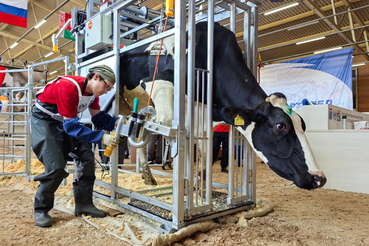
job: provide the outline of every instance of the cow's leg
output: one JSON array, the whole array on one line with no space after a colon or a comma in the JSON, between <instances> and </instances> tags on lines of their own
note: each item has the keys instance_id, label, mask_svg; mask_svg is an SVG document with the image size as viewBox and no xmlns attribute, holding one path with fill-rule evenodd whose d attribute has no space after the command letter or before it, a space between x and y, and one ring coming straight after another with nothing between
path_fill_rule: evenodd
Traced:
<instances>
[{"instance_id":1,"label":"cow's leg","mask_svg":"<svg viewBox=\"0 0 369 246\"><path fill-rule=\"evenodd\" d=\"M137 154L139 158L139 164L141 168L142 166L142 177L145 181L145 184L148 185L157 185L157 183L149 168L146 157L146 146L145 146L141 148L137 148Z\"/></svg>"},{"instance_id":2,"label":"cow's leg","mask_svg":"<svg viewBox=\"0 0 369 246\"><path fill-rule=\"evenodd\" d=\"M155 122L167 126L172 126L172 121L174 117L174 88L172 83L168 81L160 80L156 80L153 87L151 100L152 100L155 106L156 113ZM155 179L152 175L146 160L146 156L144 156L145 160L142 167L143 169L143 176L148 176L145 179L145 184L149 179L156 183ZM152 82L146 82L145 85L145 89L148 94L151 92Z\"/></svg>"}]
</instances>

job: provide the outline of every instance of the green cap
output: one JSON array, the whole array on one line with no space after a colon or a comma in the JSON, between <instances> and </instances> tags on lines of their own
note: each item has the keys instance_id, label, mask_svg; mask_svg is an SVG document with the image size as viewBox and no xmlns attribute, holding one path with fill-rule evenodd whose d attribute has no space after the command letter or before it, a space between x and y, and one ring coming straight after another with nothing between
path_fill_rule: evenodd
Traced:
<instances>
[{"instance_id":1,"label":"green cap","mask_svg":"<svg viewBox=\"0 0 369 246\"><path fill-rule=\"evenodd\" d=\"M114 72L109 66L105 65L99 65L97 66L96 66L89 68L89 72L95 73L99 73L100 74L102 78L107 80L113 84L115 84L115 76Z\"/></svg>"}]
</instances>

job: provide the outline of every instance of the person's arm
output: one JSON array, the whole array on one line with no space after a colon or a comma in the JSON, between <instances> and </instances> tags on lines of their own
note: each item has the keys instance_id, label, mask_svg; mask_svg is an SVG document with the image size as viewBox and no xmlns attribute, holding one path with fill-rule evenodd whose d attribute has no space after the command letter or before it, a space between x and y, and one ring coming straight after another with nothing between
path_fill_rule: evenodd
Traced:
<instances>
[{"instance_id":1,"label":"person's arm","mask_svg":"<svg viewBox=\"0 0 369 246\"><path fill-rule=\"evenodd\" d=\"M79 122L79 118L77 117L72 118L70 117L64 117L63 123L63 127L65 131L68 135L73 137L81 141L89 143L94 143L99 142L101 141L104 134L104 132L100 130L93 131L82 123Z\"/></svg>"},{"instance_id":2,"label":"person's arm","mask_svg":"<svg viewBox=\"0 0 369 246\"><path fill-rule=\"evenodd\" d=\"M96 129L103 129L109 131L110 131L114 130L115 126L116 123L119 118L117 117L113 117L108 114L104 111L90 109L91 117L92 116L91 120L93 124L98 128ZM95 111L93 112L91 112L91 111ZM94 115L92 114L95 113Z\"/></svg>"}]
</instances>

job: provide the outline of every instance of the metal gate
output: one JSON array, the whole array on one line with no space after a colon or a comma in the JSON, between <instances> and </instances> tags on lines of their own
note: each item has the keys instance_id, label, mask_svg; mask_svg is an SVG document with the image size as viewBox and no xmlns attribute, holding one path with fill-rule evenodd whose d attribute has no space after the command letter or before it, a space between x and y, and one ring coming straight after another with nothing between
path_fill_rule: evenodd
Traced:
<instances>
[{"instance_id":1,"label":"metal gate","mask_svg":"<svg viewBox=\"0 0 369 246\"><path fill-rule=\"evenodd\" d=\"M220 1L211 0L207 1L178 1L175 6L175 27L159 34L149 36L142 40L132 43L122 41L123 37L136 33L139 40L141 30L151 24L159 22L161 17L153 14L143 21L139 16L135 16L136 24L127 31L121 34L122 25L121 16L127 15L124 11L139 13L136 7L132 5L136 1L115 1L110 7L96 13L93 7L94 1L89 1L86 8L87 18L84 23L101 15L108 15L112 20L112 36L113 49L103 54L97 54L88 59L90 51L82 46L83 32L76 33L76 74L79 75L84 68L111 57L115 60L116 82L115 88L119 88L119 55L123 53L169 36L174 35L175 44L174 71L174 120L172 126L161 126L147 121L147 128L166 137L171 144L171 151L173 158L173 175L162 174L173 178L173 184L169 192L172 197L172 202L163 201L153 196L148 195L148 191L134 192L118 185L118 179L121 172L118 169L118 153L114 151L111 162L111 182L96 181L96 184L110 191L109 195L94 193L99 197L162 223L163 232L172 228L179 229L189 224L214 218L242 210L249 209L255 206L255 154L251 149L244 137L231 126L229 145L234 146L236 141L236 150L230 147L228 184L219 184L212 182L212 139L213 131L212 110L211 106L205 107L194 101L194 97L200 88L195 88L195 77L207 77L208 98L207 105L212 105L213 47L213 32L208 31L208 66L206 70L194 67L195 51L195 22L202 20L208 20L208 30L213 30L214 22L229 19L230 30L235 31L237 21L243 23L245 50L244 56L251 71L256 75L257 39L257 26L258 6L263 2L254 0L245 2L232 0ZM159 210L164 210L171 216L166 218L156 213L137 206L119 201L120 196L126 196L131 198L131 202L140 201L155 207ZM202 153L207 153L200 161L194 162L194 148L195 144L203 149ZM74 26L79 10L75 8L72 12L72 26ZM189 39L187 52L188 60L186 56L186 23ZM111 94L112 98L118 98L120 93L116 90ZM119 105L115 104L114 114L119 115ZM184 91L187 77L188 91ZM196 121L192 115L199 114ZM224 191L213 191L213 187ZM201 11L195 9L201 5ZM238 15L243 17L236 21ZM161 174L157 170L154 174ZM120 49L121 44L126 46ZM188 66L188 75L185 71ZM206 95L197 95L198 98Z\"/></svg>"}]
</instances>

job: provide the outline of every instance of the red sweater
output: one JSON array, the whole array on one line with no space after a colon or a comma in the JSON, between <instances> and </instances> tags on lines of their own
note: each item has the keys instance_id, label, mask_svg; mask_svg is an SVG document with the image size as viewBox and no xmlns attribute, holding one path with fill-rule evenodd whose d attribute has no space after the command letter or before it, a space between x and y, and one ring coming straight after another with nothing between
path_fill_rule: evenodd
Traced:
<instances>
[{"instance_id":1,"label":"red sweater","mask_svg":"<svg viewBox=\"0 0 369 246\"><path fill-rule=\"evenodd\" d=\"M70 117L72 118L77 117L78 113L77 108L79 102L78 89L74 83L66 79L59 79L59 80L47 86L44 90L38 97L41 102L51 104L56 104L60 115L66 117ZM71 78L75 80L79 85L82 92L84 83L85 77L77 76L65 76ZM90 108L95 110L99 110L100 108L99 102L99 98L95 98L95 99L89 107ZM87 96L90 94L85 92L82 95Z\"/></svg>"},{"instance_id":2,"label":"red sweater","mask_svg":"<svg viewBox=\"0 0 369 246\"><path fill-rule=\"evenodd\" d=\"M229 132L229 125L219 125L215 127L214 130L216 132Z\"/></svg>"}]
</instances>

